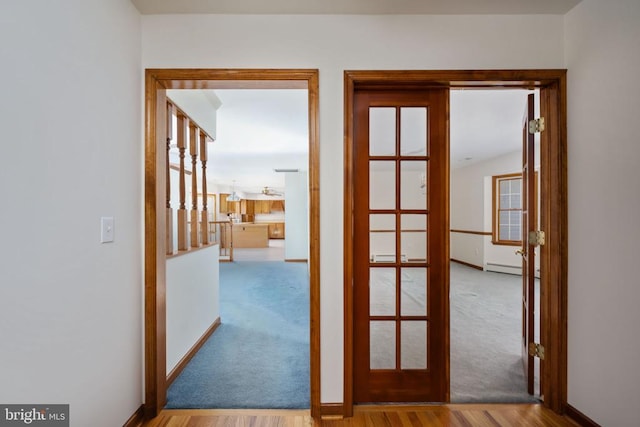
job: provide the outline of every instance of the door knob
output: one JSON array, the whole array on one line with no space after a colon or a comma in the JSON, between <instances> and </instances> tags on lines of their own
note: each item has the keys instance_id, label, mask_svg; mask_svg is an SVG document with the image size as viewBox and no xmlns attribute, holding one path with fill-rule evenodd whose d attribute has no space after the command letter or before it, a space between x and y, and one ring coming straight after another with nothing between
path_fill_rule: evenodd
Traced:
<instances>
[{"instance_id":1,"label":"door knob","mask_svg":"<svg viewBox=\"0 0 640 427\"><path fill-rule=\"evenodd\" d=\"M517 249L515 252L516 255L520 255L524 257L525 256L525 252L523 248L519 248L521 249Z\"/></svg>"}]
</instances>

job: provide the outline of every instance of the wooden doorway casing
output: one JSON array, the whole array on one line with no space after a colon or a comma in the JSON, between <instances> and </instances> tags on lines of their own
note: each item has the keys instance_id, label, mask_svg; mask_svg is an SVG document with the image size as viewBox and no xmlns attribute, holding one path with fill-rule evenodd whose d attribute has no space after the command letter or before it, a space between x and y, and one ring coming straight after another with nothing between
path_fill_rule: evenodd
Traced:
<instances>
[{"instance_id":1,"label":"wooden doorway casing","mask_svg":"<svg viewBox=\"0 0 640 427\"><path fill-rule=\"evenodd\" d=\"M312 69L147 69L145 75L145 235L144 295L145 371L145 417L155 417L166 404L166 308L165 227L166 141L163 111L165 111L166 89L308 89L309 147L309 252L310 290L310 392L312 416L319 416L320 408L320 250L319 191L319 71Z\"/></svg>"},{"instance_id":2,"label":"wooden doorway casing","mask_svg":"<svg viewBox=\"0 0 640 427\"><path fill-rule=\"evenodd\" d=\"M509 70L389 71L344 71L345 150L344 161L345 178L344 185L344 399L343 414L350 417L353 413L353 332L353 271L353 238L354 178L353 174L354 148L354 95L357 88L379 88L383 89L440 87L457 88L479 88L496 89L505 88L540 89L540 111L546 122L546 131L541 133L541 148L540 223L547 236L547 244L541 248L540 260L541 268L541 342L545 349L545 358L541 371L543 405L561 414L566 403L567 383L567 155L566 106L566 70L555 69L551 70ZM449 332L447 318L447 329L445 339L448 372ZM445 192L449 198L448 187Z\"/></svg>"}]
</instances>

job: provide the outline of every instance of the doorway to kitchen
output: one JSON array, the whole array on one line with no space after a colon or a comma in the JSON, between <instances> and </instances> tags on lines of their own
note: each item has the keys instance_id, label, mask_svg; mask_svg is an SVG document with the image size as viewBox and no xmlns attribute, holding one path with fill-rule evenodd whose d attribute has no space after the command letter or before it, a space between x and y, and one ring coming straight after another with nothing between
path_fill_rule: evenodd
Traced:
<instances>
[{"instance_id":1,"label":"doorway to kitchen","mask_svg":"<svg viewBox=\"0 0 640 427\"><path fill-rule=\"evenodd\" d=\"M147 70L146 89L146 190L145 194L146 206L145 302L146 306L145 329L146 395L147 411L150 416L156 413L165 405L167 388L166 367L166 338L165 325L166 319L164 250L163 232L166 225L164 213L163 193L166 173L164 154L166 137L164 133L166 118L163 113L167 89L302 89L308 92L307 114L308 118L308 176L304 187L308 198L308 212L305 223L308 228L308 238L306 248L308 263L304 268L308 281L309 350L308 363L310 370L309 402L313 413L317 413L319 406L319 320L319 222L318 166L318 70L181 70Z\"/></svg>"}]
</instances>

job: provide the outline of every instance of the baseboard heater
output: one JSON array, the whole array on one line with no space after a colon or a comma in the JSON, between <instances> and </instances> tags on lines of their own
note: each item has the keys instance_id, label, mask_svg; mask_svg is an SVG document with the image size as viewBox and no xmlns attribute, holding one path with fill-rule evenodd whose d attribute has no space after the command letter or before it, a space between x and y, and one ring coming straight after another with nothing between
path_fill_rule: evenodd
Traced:
<instances>
[{"instance_id":1,"label":"baseboard heater","mask_svg":"<svg viewBox=\"0 0 640 427\"><path fill-rule=\"evenodd\" d=\"M522 266L517 266L504 264L490 263L485 263L485 271L488 271L504 273L517 275L522 276ZM540 270L536 268L535 275L536 278L540 278Z\"/></svg>"},{"instance_id":2,"label":"baseboard heater","mask_svg":"<svg viewBox=\"0 0 640 427\"><path fill-rule=\"evenodd\" d=\"M517 266L504 264L492 263L485 263L485 271L489 271L496 272L511 274L520 275L522 274L522 266Z\"/></svg>"}]
</instances>

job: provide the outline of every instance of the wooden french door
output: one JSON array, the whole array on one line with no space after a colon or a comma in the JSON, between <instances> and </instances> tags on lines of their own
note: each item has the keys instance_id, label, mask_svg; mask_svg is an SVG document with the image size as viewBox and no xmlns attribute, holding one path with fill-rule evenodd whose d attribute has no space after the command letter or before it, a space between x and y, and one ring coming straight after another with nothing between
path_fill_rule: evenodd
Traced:
<instances>
[{"instance_id":1,"label":"wooden french door","mask_svg":"<svg viewBox=\"0 0 640 427\"><path fill-rule=\"evenodd\" d=\"M522 272L523 286L522 309L522 356L524 372L527 382L527 390L529 394L534 394L534 359L529 350L535 339L535 247L530 240L530 233L535 231L537 227L537 210L535 172L535 144L534 135L529 129L529 123L534 119L535 103L534 94L529 94L523 118L523 136L522 187L522 251Z\"/></svg>"},{"instance_id":2,"label":"wooden french door","mask_svg":"<svg viewBox=\"0 0 640 427\"><path fill-rule=\"evenodd\" d=\"M360 90L354 93L354 210L353 214L354 326L354 402L442 402L448 399L448 292L449 287L448 202L448 89L410 90Z\"/></svg>"}]
</instances>

